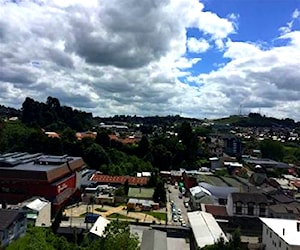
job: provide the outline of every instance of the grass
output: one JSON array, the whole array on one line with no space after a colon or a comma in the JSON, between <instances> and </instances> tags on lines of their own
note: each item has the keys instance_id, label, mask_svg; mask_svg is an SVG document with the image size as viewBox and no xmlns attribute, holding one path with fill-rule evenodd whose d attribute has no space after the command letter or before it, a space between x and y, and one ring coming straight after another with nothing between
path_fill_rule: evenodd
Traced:
<instances>
[{"instance_id":1,"label":"grass","mask_svg":"<svg viewBox=\"0 0 300 250\"><path fill-rule=\"evenodd\" d=\"M103 208L96 208L95 211L102 212L107 212L107 210Z\"/></svg>"},{"instance_id":2,"label":"grass","mask_svg":"<svg viewBox=\"0 0 300 250\"><path fill-rule=\"evenodd\" d=\"M154 189L152 188L129 188L128 197L135 198L151 198L153 197Z\"/></svg>"},{"instance_id":3,"label":"grass","mask_svg":"<svg viewBox=\"0 0 300 250\"><path fill-rule=\"evenodd\" d=\"M143 212L142 213L153 216L153 217L158 219L160 220L167 221L167 213L161 212L145 211Z\"/></svg>"},{"instance_id":4,"label":"grass","mask_svg":"<svg viewBox=\"0 0 300 250\"><path fill-rule=\"evenodd\" d=\"M109 218L118 219L131 220L134 218L130 217L120 214L116 213L113 213L108 216L106 217Z\"/></svg>"}]
</instances>

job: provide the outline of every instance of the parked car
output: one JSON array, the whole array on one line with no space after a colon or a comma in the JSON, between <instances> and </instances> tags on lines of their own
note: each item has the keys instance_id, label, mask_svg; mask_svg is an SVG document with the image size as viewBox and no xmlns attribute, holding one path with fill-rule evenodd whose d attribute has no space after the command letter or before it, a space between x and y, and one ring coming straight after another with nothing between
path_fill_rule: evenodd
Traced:
<instances>
[{"instance_id":1,"label":"parked car","mask_svg":"<svg viewBox=\"0 0 300 250\"><path fill-rule=\"evenodd\" d=\"M187 226L184 220L183 222L182 220L181 225L181 226L186 227Z\"/></svg>"},{"instance_id":2,"label":"parked car","mask_svg":"<svg viewBox=\"0 0 300 250\"><path fill-rule=\"evenodd\" d=\"M184 205L187 209L189 207L189 203L187 202L185 202Z\"/></svg>"},{"instance_id":3,"label":"parked car","mask_svg":"<svg viewBox=\"0 0 300 250\"><path fill-rule=\"evenodd\" d=\"M181 209L179 208L178 207L177 212L180 216L181 214Z\"/></svg>"}]
</instances>

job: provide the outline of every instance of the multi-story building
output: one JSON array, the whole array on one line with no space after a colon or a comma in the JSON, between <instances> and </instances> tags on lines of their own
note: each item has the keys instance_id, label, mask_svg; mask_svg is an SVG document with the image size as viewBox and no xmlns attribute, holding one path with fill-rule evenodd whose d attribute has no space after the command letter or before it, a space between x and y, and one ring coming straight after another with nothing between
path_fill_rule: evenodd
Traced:
<instances>
[{"instance_id":1,"label":"multi-story building","mask_svg":"<svg viewBox=\"0 0 300 250\"><path fill-rule=\"evenodd\" d=\"M68 201L80 186L80 182L81 174L78 172L86 166L81 157L70 157L66 155L62 156L54 156L39 154L17 153L10 153L8 154L0 155L0 202L3 203L13 204L22 202L34 196L39 196L44 197L52 203L54 212L67 201Z\"/></svg>"},{"instance_id":2,"label":"multi-story building","mask_svg":"<svg viewBox=\"0 0 300 250\"><path fill-rule=\"evenodd\" d=\"M262 241L265 250L300 250L300 222L297 220L282 219L272 218L259 218L262 222L263 226L262 235Z\"/></svg>"}]
</instances>

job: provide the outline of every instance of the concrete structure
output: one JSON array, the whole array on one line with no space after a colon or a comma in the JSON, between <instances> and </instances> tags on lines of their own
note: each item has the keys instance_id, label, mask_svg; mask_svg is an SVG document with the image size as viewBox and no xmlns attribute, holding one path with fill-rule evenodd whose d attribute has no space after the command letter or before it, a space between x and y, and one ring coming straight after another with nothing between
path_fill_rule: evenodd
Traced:
<instances>
[{"instance_id":1,"label":"concrete structure","mask_svg":"<svg viewBox=\"0 0 300 250\"><path fill-rule=\"evenodd\" d=\"M165 232L160 231L151 229L148 229L143 231L141 246L140 250L167 250L167 233Z\"/></svg>"},{"instance_id":2,"label":"concrete structure","mask_svg":"<svg viewBox=\"0 0 300 250\"><path fill-rule=\"evenodd\" d=\"M25 213L15 210L8 210L0 209L0 249L4 248L5 247L13 241L26 234L27 222Z\"/></svg>"},{"instance_id":3,"label":"concrete structure","mask_svg":"<svg viewBox=\"0 0 300 250\"><path fill-rule=\"evenodd\" d=\"M202 248L208 245L212 245L214 244L222 237L226 243L228 241L224 233L212 215L208 213L200 211L194 211L196 212L192 212L188 213L188 217L190 225L192 229L195 241L195 248L197 249L198 247Z\"/></svg>"},{"instance_id":4,"label":"concrete structure","mask_svg":"<svg viewBox=\"0 0 300 250\"><path fill-rule=\"evenodd\" d=\"M86 167L81 157L71 157L66 155L58 156L44 155L40 153L35 154L21 153L9 153L7 154L0 155L0 202L10 204L23 202L25 200L35 196L39 196L44 197L52 203L54 210L59 209L80 187L80 181L81 175L77 172Z\"/></svg>"},{"instance_id":5,"label":"concrete structure","mask_svg":"<svg viewBox=\"0 0 300 250\"><path fill-rule=\"evenodd\" d=\"M263 226L262 237L262 242L265 246L264 250L300 250L300 222L297 220L275 219L276 218L259 218L262 222Z\"/></svg>"},{"instance_id":6,"label":"concrete structure","mask_svg":"<svg viewBox=\"0 0 300 250\"><path fill-rule=\"evenodd\" d=\"M51 225L51 203L48 201L42 198L34 198L32 199L22 203L23 211L24 209L26 211L26 215L28 222L32 222L35 226L40 227L50 227Z\"/></svg>"},{"instance_id":7,"label":"concrete structure","mask_svg":"<svg viewBox=\"0 0 300 250\"><path fill-rule=\"evenodd\" d=\"M226 206L228 215L231 216L235 216L256 217L267 217L268 215L268 201L267 197L263 194L259 193L231 193L228 197L227 205Z\"/></svg>"}]
</instances>

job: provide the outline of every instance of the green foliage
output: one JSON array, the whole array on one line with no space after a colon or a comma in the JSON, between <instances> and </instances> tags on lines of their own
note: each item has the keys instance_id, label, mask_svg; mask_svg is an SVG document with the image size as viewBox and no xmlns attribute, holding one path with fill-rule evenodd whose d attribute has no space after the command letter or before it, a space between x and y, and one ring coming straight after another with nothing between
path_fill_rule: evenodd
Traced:
<instances>
[{"instance_id":1,"label":"green foliage","mask_svg":"<svg viewBox=\"0 0 300 250\"><path fill-rule=\"evenodd\" d=\"M223 250L240 250L242 249L241 244L241 240L240 238L241 234L239 229L236 229L233 233L231 239L227 242L226 243L223 237L219 238L217 242L213 245L203 247L202 250L218 250L222 249Z\"/></svg>"},{"instance_id":2,"label":"green foliage","mask_svg":"<svg viewBox=\"0 0 300 250\"><path fill-rule=\"evenodd\" d=\"M167 213L161 212L147 211L142 212L145 213L145 214L153 216L153 217L158 219L160 220L167 221Z\"/></svg>"},{"instance_id":3,"label":"green foliage","mask_svg":"<svg viewBox=\"0 0 300 250\"><path fill-rule=\"evenodd\" d=\"M113 221L105 228L104 234L102 238L92 240L86 237L81 245L76 245L67 241L64 237L60 237L56 235L49 229L37 227L29 227L25 236L15 241L8 246L6 250L55 250L59 249L70 250L91 250L95 249L108 250L138 250L139 244L138 237L130 233L130 229L128 223L124 222L117 221Z\"/></svg>"},{"instance_id":4,"label":"green foliage","mask_svg":"<svg viewBox=\"0 0 300 250\"><path fill-rule=\"evenodd\" d=\"M58 98L48 97L46 103L41 103L36 101L31 98L27 97L22 105L22 117L21 115L22 122L30 126L36 127L40 127L44 128L49 126L54 128L55 126L59 129L64 129L65 127L69 127L78 131L82 131L86 129L91 126L92 120L92 114L76 110L74 110L70 107L65 106L61 106Z\"/></svg>"},{"instance_id":5,"label":"green foliage","mask_svg":"<svg viewBox=\"0 0 300 250\"><path fill-rule=\"evenodd\" d=\"M109 157L101 146L95 143L94 143L86 149L83 157L85 162L92 168L97 169L99 170L101 165L106 164L108 164L110 161Z\"/></svg>"},{"instance_id":6,"label":"green foliage","mask_svg":"<svg viewBox=\"0 0 300 250\"><path fill-rule=\"evenodd\" d=\"M260 147L262 155L262 157L267 158L269 158L278 161L282 161L284 156L284 148L282 144L280 142L271 140L265 140L260 143Z\"/></svg>"},{"instance_id":7,"label":"green foliage","mask_svg":"<svg viewBox=\"0 0 300 250\"><path fill-rule=\"evenodd\" d=\"M7 250L52 250L61 249L70 250L75 249L76 246L68 242L65 238L56 236L50 229L35 227L29 227L25 236L19 239L11 244L7 247Z\"/></svg>"},{"instance_id":8,"label":"green foliage","mask_svg":"<svg viewBox=\"0 0 300 250\"><path fill-rule=\"evenodd\" d=\"M157 186L156 187L154 191L153 198L154 201L164 205L166 202L166 191L164 187L164 182L162 180L158 180Z\"/></svg>"}]
</instances>

